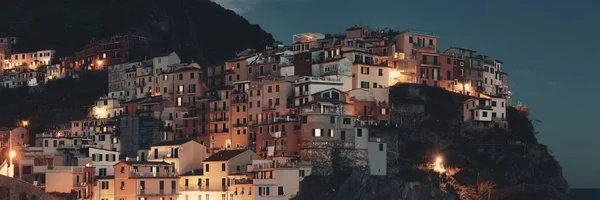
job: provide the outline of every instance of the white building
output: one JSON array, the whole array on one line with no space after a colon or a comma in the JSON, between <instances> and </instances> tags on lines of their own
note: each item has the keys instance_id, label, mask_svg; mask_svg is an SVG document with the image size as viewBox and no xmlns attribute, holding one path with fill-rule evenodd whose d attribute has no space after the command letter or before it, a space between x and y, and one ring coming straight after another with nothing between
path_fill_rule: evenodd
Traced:
<instances>
[{"instance_id":1,"label":"white building","mask_svg":"<svg viewBox=\"0 0 600 200\"><path fill-rule=\"evenodd\" d=\"M314 100L312 95L320 92L326 90L333 88L340 90L342 90L343 83L338 79L334 78L314 77L305 76L297 79L294 84L295 101L295 105L298 106L303 104Z\"/></svg>"},{"instance_id":2,"label":"white building","mask_svg":"<svg viewBox=\"0 0 600 200\"><path fill-rule=\"evenodd\" d=\"M80 153L92 159L90 165L95 167L95 175L103 177L108 176L114 176L114 170L113 166L119 162L120 153L117 151L88 147L90 148L84 148L80 149Z\"/></svg>"},{"instance_id":3,"label":"white building","mask_svg":"<svg viewBox=\"0 0 600 200\"><path fill-rule=\"evenodd\" d=\"M190 139L181 139L183 140L165 141L152 145L146 157L148 161L163 161L169 163L174 164L175 168L175 172L182 173L192 171L192 170L202 168L202 161L208 157L207 148L203 145L194 140ZM144 158L144 155L140 155L141 158Z\"/></svg>"},{"instance_id":4,"label":"white building","mask_svg":"<svg viewBox=\"0 0 600 200\"><path fill-rule=\"evenodd\" d=\"M494 127L507 128L506 115L506 99L500 97L483 95L479 98L473 98L466 100L463 104L463 117L464 121L470 123L475 127L486 128Z\"/></svg>"},{"instance_id":5,"label":"white building","mask_svg":"<svg viewBox=\"0 0 600 200\"><path fill-rule=\"evenodd\" d=\"M368 142L368 148L369 166L369 170L371 175L387 175L387 144L382 142L378 138Z\"/></svg>"}]
</instances>

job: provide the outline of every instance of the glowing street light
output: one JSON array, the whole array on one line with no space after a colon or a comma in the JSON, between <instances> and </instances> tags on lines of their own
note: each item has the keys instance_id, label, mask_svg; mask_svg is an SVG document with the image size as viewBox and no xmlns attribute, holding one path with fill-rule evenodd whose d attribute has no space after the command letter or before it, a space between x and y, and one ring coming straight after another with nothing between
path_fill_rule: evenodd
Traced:
<instances>
[{"instance_id":1,"label":"glowing street light","mask_svg":"<svg viewBox=\"0 0 600 200\"><path fill-rule=\"evenodd\" d=\"M443 165L443 158L441 156L437 156L435 159L435 161L433 165L433 170L439 173L444 173L446 170Z\"/></svg>"},{"instance_id":2,"label":"glowing street light","mask_svg":"<svg viewBox=\"0 0 600 200\"><path fill-rule=\"evenodd\" d=\"M29 125L29 121L27 120L23 120L22 122L21 120L21 124L23 127L27 127Z\"/></svg>"},{"instance_id":3,"label":"glowing street light","mask_svg":"<svg viewBox=\"0 0 600 200\"><path fill-rule=\"evenodd\" d=\"M9 156L11 160L16 157L17 153L13 150L12 149L9 153Z\"/></svg>"}]
</instances>

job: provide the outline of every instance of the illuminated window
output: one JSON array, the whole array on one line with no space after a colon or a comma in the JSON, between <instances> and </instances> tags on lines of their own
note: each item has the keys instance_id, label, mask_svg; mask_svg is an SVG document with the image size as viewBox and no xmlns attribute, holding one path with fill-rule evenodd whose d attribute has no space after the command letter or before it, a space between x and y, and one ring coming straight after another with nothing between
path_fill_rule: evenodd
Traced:
<instances>
[{"instance_id":1,"label":"illuminated window","mask_svg":"<svg viewBox=\"0 0 600 200\"><path fill-rule=\"evenodd\" d=\"M313 129L313 136L316 137L321 137L322 135L321 129Z\"/></svg>"}]
</instances>

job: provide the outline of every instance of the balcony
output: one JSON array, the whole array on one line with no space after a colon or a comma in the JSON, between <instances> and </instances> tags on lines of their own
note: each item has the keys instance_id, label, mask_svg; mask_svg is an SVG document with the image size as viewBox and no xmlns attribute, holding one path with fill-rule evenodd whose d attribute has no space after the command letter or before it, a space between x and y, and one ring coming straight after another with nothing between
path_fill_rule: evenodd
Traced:
<instances>
[{"instance_id":1,"label":"balcony","mask_svg":"<svg viewBox=\"0 0 600 200\"><path fill-rule=\"evenodd\" d=\"M163 189L159 189L158 191L154 190L150 191L150 190L141 189L143 190L138 190L137 196L156 196L173 195L178 195L178 193L177 191L172 189L169 194Z\"/></svg>"},{"instance_id":2,"label":"balcony","mask_svg":"<svg viewBox=\"0 0 600 200\"><path fill-rule=\"evenodd\" d=\"M172 172L131 172L130 175L130 177L141 178L177 178L179 177L178 173Z\"/></svg>"},{"instance_id":3,"label":"balcony","mask_svg":"<svg viewBox=\"0 0 600 200\"><path fill-rule=\"evenodd\" d=\"M83 172L83 166L47 166L47 173L50 172Z\"/></svg>"},{"instance_id":4,"label":"balcony","mask_svg":"<svg viewBox=\"0 0 600 200\"><path fill-rule=\"evenodd\" d=\"M233 127L244 127L249 125L246 123L235 123L234 122Z\"/></svg>"},{"instance_id":5,"label":"balcony","mask_svg":"<svg viewBox=\"0 0 600 200\"><path fill-rule=\"evenodd\" d=\"M213 122L220 122L227 121L230 119L227 117L218 117L214 118L211 118L210 121Z\"/></svg>"},{"instance_id":6,"label":"balcony","mask_svg":"<svg viewBox=\"0 0 600 200\"><path fill-rule=\"evenodd\" d=\"M263 107L263 111L274 110L276 110L276 106L278 105L268 105L270 106L265 106Z\"/></svg>"},{"instance_id":7,"label":"balcony","mask_svg":"<svg viewBox=\"0 0 600 200\"><path fill-rule=\"evenodd\" d=\"M221 111L225 111L229 110L229 107L225 106L225 107L210 108L210 111L213 112Z\"/></svg>"},{"instance_id":8,"label":"balcony","mask_svg":"<svg viewBox=\"0 0 600 200\"><path fill-rule=\"evenodd\" d=\"M436 46L434 45L427 45L423 44L413 43L413 48L420 49L431 50L435 50L436 48Z\"/></svg>"},{"instance_id":9,"label":"balcony","mask_svg":"<svg viewBox=\"0 0 600 200\"><path fill-rule=\"evenodd\" d=\"M286 137L287 135L288 134L284 131L278 131L276 132L272 132L270 133L271 137L276 138Z\"/></svg>"},{"instance_id":10,"label":"balcony","mask_svg":"<svg viewBox=\"0 0 600 200\"><path fill-rule=\"evenodd\" d=\"M233 104L246 103L248 102L247 98L236 98L233 102Z\"/></svg>"},{"instance_id":11,"label":"balcony","mask_svg":"<svg viewBox=\"0 0 600 200\"><path fill-rule=\"evenodd\" d=\"M81 187L86 187L87 183L85 182L77 182L73 183L73 185L74 188Z\"/></svg>"},{"instance_id":12,"label":"balcony","mask_svg":"<svg viewBox=\"0 0 600 200\"><path fill-rule=\"evenodd\" d=\"M197 185L189 185L191 186L186 186L180 187L180 191L227 191L227 187L225 186L213 186Z\"/></svg>"},{"instance_id":13,"label":"balcony","mask_svg":"<svg viewBox=\"0 0 600 200\"><path fill-rule=\"evenodd\" d=\"M501 122L502 121L506 121L506 118L498 117L492 117L492 121Z\"/></svg>"},{"instance_id":14,"label":"balcony","mask_svg":"<svg viewBox=\"0 0 600 200\"><path fill-rule=\"evenodd\" d=\"M210 130L209 133L213 134L228 133L229 133L229 129L222 129L220 130Z\"/></svg>"}]
</instances>

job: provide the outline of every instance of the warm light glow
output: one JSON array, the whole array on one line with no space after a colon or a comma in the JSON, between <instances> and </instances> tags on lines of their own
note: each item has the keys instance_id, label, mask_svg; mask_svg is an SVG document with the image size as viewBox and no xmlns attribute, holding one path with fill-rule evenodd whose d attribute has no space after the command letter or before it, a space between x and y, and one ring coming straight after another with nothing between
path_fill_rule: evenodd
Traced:
<instances>
[{"instance_id":1,"label":"warm light glow","mask_svg":"<svg viewBox=\"0 0 600 200\"><path fill-rule=\"evenodd\" d=\"M443 165L443 158L441 156L437 156L435 159L435 161L433 165L433 170L439 173L444 173L446 170Z\"/></svg>"},{"instance_id":2,"label":"warm light glow","mask_svg":"<svg viewBox=\"0 0 600 200\"><path fill-rule=\"evenodd\" d=\"M105 109L101 107L95 107L97 106L93 107L92 114L94 117L99 119L104 118L108 118L108 113Z\"/></svg>"},{"instance_id":3,"label":"warm light glow","mask_svg":"<svg viewBox=\"0 0 600 200\"><path fill-rule=\"evenodd\" d=\"M21 122L22 126L27 127L29 125L29 121L28 120L24 120Z\"/></svg>"},{"instance_id":4,"label":"warm light glow","mask_svg":"<svg viewBox=\"0 0 600 200\"><path fill-rule=\"evenodd\" d=\"M398 70L391 70L389 74L389 85L394 85L399 82L400 82L400 80L401 72Z\"/></svg>"},{"instance_id":5,"label":"warm light glow","mask_svg":"<svg viewBox=\"0 0 600 200\"><path fill-rule=\"evenodd\" d=\"M16 157L16 152L12 150L9 152L9 156L11 159Z\"/></svg>"}]
</instances>

